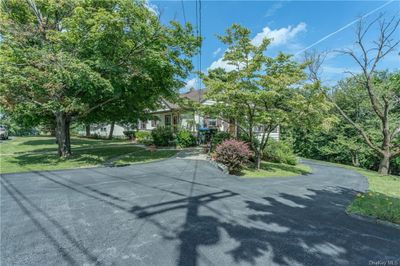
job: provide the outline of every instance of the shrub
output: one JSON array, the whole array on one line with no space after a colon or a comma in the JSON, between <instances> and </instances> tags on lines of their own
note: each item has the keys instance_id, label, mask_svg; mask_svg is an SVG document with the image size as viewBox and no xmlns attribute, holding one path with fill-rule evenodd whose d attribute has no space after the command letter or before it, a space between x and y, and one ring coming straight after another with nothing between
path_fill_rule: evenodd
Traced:
<instances>
[{"instance_id":1,"label":"shrub","mask_svg":"<svg viewBox=\"0 0 400 266\"><path fill-rule=\"evenodd\" d=\"M189 147L196 146L197 141L196 139L190 131L186 130L181 130L177 135L177 136L176 140L178 145L181 147Z\"/></svg>"},{"instance_id":2,"label":"shrub","mask_svg":"<svg viewBox=\"0 0 400 266\"><path fill-rule=\"evenodd\" d=\"M157 146L169 146L172 141L174 141L174 136L172 131L170 127L157 127L151 131L151 135L153 140L153 143Z\"/></svg>"},{"instance_id":3,"label":"shrub","mask_svg":"<svg viewBox=\"0 0 400 266\"><path fill-rule=\"evenodd\" d=\"M247 134L243 133L241 133L238 135L238 139L248 144L251 149L251 143L250 138ZM260 145L260 143L259 139L255 136L253 136L253 142L255 145L256 146Z\"/></svg>"},{"instance_id":4,"label":"shrub","mask_svg":"<svg viewBox=\"0 0 400 266\"><path fill-rule=\"evenodd\" d=\"M271 139L268 143L263 153L263 159L267 161L273 162L282 163L293 165L296 165L298 162L297 156L295 155L292 147L289 143L282 141L278 141Z\"/></svg>"},{"instance_id":5,"label":"shrub","mask_svg":"<svg viewBox=\"0 0 400 266\"><path fill-rule=\"evenodd\" d=\"M125 130L127 131L123 131L123 134L129 138L127 139L130 139L131 140L135 138L135 131L131 130Z\"/></svg>"},{"instance_id":6,"label":"shrub","mask_svg":"<svg viewBox=\"0 0 400 266\"><path fill-rule=\"evenodd\" d=\"M135 133L137 142L140 143L144 144L149 142L150 140L151 142L151 132L147 131L138 131Z\"/></svg>"},{"instance_id":7,"label":"shrub","mask_svg":"<svg viewBox=\"0 0 400 266\"><path fill-rule=\"evenodd\" d=\"M216 157L216 161L221 163L227 166L229 173L236 173L241 170L243 165L247 160L250 155L250 150L248 146L245 142L233 139L224 141L216 147L215 155Z\"/></svg>"},{"instance_id":8,"label":"shrub","mask_svg":"<svg viewBox=\"0 0 400 266\"><path fill-rule=\"evenodd\" d=\"M212 138L212 145L213 151L216 147L216 146L223 142L223 141L231 138L232 136L231 137L230 133L221 131L222 132L217 132Z\"/></svg>"}]
</instances>

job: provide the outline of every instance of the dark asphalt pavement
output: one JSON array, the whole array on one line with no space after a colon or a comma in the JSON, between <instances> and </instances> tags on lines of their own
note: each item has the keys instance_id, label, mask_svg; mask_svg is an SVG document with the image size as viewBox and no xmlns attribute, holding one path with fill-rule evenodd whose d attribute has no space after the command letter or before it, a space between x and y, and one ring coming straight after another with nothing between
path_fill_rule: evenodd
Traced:
<instances>
[{"instance_id":1,"label":"dark asphalt pavement","mask_svg":"<svg viewBox=\"0 0 400 266\"><path fill-rule=\"evenodd\" d=\"M373 263L393 262L400 266L400 230L355 219L346 215L344 210L358 191L364 191L367 187L366 179L353 171L312 162L306 162L314 168L314 174L288 178L246 179L225 175L205 161L172 158L164 161L118 168L99 168L1 175L1 265L201 265L378 265Z\"/></svg>"}]
</instances>

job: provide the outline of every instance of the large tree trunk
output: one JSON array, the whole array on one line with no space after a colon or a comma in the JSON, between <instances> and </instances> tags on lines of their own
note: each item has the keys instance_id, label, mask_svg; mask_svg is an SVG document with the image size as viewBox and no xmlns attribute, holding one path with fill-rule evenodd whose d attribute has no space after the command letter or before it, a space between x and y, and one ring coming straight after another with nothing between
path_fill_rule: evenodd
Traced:
<instances>
[{"instance_id":1,"label":"large tree trunk","mask_svg":"<svg viewBox=\"0 0 400 266\"><path fill-rule=\"evenodd\" d=\"M256 169L259 170L260 170L261 166L261 152L257 150L255 153Z\"/></svg>"},{"instance_id":2,"label":"large tree trunk","mask_svg":"<svg viewBox=\"0 0 400 266\"><path fill-rule=\"evenodd\" d=\"M114 130L115 123L114 120L111 124L110 130L108 138L109 139L111 140L112 139Z\"/></svg>"},{"instance_id":3,"label":"large tree trunk","mask_svg":"<svg viewBox=\"0 0 400 266\"><path fill-rule=\"evenodd\" d=\"M352 156L352 162L353 166L358 167L360 166L358 153L357 152L353 152L351 156Z\"/></svg>"},{"instance_id":4,"label":"large tree trunk","mask_svg":"<svg viewBox=\"0 0 400 266\"><path fill-rule=\"evenodd\" d=\"M90 131L90 124L86 124L85 128L86 132L86 137L90 137L91 132Z\"/></svg>"},{"instance_id":5,"label":"large tree trunk","mask_svg":"<svg viewBox=\"0 0 400 266\"><path fill-rule=\"evenodd\" d=\"M385 153L381 155L381 159L378 171L380 174L387 175L389 173L390 159L390 154L385 152Z\"/></svg>"},{"instance_id":6,"label":"large tree trunk","mask_svg":"<svg viewBox=\"0 0 400 266\"><path fill-rule=\"evenodd\" d=\"M70 130L70 117L68 116L63 112L57 112L56 115L57 128L57 132L56 137L57 135L58 151L58 155L61 157L69 157L71 154Z\"/></svg>"}]
</instances>

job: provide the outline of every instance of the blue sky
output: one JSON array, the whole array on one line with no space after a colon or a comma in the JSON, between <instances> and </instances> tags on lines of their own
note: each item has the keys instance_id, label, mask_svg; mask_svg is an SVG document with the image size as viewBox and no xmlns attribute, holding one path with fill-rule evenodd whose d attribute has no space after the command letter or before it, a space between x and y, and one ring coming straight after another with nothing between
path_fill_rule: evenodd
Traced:
<instances>
[{"instance_id":1,"label":"blue sky","mask_svg":"<svg viewBox=\"0 0 400 266\"><path fill-rule=\"evenodd\" d=\"M202 49L202 71L218 66L227 67L221 59L226 48L217 38L216 34L224 34L225 29L234 23L242 24L250 29L255 42L265 36L274 37L273 43L266 53L272 56L281 51L294 55L332 33L347 25L361 16L376 11L366 18L367 22L382 12L389 18L395 15L400 16L400 0L388 1L206 1L202 0L202 34L204 38ZM323 74L327 84L333 84L338 80L346 76L345 71L357 71L356 66L348 57L331 52L324 63ZM351 47L354 43L355 23L310 48L320 51L331 51ZM150 3L161 15L161 19L165 22L172 20L177 20L183 23L184 19L182 1L151 1ZM186 20L196 26L196 1L183 1ZM381 65L381 69L387 69L391 70L400 69L399 48L395 53L391 54ZM193 86L197 87L193 74L188 80L187 88ZM373 29L367 39L372 40L376 35L378 30ZM197 68L198 62L198 56L193 60ZM400 40L400 30L394 37Z\"/></svg>"}]
</instances>

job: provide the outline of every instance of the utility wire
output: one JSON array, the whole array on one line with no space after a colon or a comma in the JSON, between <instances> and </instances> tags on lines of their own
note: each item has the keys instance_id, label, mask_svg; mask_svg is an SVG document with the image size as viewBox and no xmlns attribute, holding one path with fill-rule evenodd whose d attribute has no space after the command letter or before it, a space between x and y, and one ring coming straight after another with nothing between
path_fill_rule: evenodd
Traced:
<instances>
[{"instance_id":1,"label":"utility wire","mask_svg":"<svg viewBox=\"0 0 400 266\"><path fill-rule=\"evenodd\" d=\"M198 26L198 38L201 38L202 36L202 5L201 0L200 0L196 0L196 7L197 5L197 1L198 1ZM198 88L201 89L201 74L200 74L202 67L202 44L200 44L199 52L198 65L198 72L199 70L198 77ZM200 94L199 92L199 96L200 98Z\"/></svg>"},{"instance_id":2,"label":"utility wire","mask_svg":"<svg viewBox=\"0 0 400 266\"><path fill-rule=\"evenodd\" d=\"M187 22L186 17L184 4L184 0L181 0L181 5L184 21L186 26Z\"/></svg>"}]
</instances>

